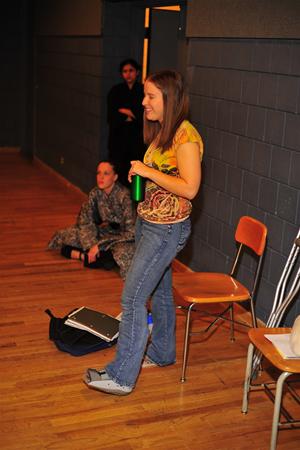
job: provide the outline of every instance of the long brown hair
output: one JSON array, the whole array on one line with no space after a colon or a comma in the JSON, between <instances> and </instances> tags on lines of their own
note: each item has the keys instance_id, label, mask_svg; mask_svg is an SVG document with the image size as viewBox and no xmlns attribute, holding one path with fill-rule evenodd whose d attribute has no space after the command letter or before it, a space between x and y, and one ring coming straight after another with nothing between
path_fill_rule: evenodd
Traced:
<instances>
[{"instance_id":1,"label":"long brown hair","mask_svg":"<svg viewBox=\"0 0 300 450\"><path fill-rule=\"evenodd\" d=\"M176 132L183 120L187 119L188 115L189 105L188 97L186 92L183 78L181 74L172 70L165 70L153 74L148 77L146 81L153 83L162 93L163 97L163 118L162 123L155 121L151 121L144 117L144 140L148 145L159 135L157 147L161 147L163 151L164 151L171 147Z\"/></svg>"}]
</instances>

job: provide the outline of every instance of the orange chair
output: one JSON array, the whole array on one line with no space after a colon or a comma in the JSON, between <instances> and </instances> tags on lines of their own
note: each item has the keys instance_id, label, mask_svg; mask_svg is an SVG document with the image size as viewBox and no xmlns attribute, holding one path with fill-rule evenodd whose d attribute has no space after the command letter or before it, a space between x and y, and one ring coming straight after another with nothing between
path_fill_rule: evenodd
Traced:
<instances>
[{"instance_id":1,"label":"orange chair","mask_svg":"<svg viewBox=\"0 0 300 450\"><path fill-rule=\"evenodd\" d=\"M256 317L254 307L254 297L262 264L263 255L266 243L267 229L265 225L259 221L249 216L243 216L240 219L235 232L235 240L239 244L237 250L231 270L229 274L205 272L178 272L173 274L173 285L175 298L183 300L184 304L179 306L187 311L181 381L184 382L187 362L190 331L191 313L194 309L205 315L211 315L216 317L205 331L209 330L211 326L221 319L230 321L231 336L231 340L234 340L234 327L233 304L236 302L249 301L251 309L252 323L253 327L257 327ZM252 250L256 256L256 268L253 279L252 289L249 290L235 278L235 275L245 247ZM201 304L223 303L224 302L228 303L227 307L220 314L214 314L201 311L198 307ZM229 318L226 316L229 312Z\"/></svg>"},{"instance_id":2,"label":"orange chair","mask_svg":"<svg viewBox=\"0 0 300 450\"><path fill-rule=\"evenodd\" d=\"M294 419L286 409L282 405L283 392L284 384L286 384L290 393L299 405L300 401L299 396L287 379L292 375L300 375L300 359L284 359L276 348L265 336L265 334L290 334L291 328L259 328L257 329L250 329L249 334L250 343L248 349L247 363L245 377L242 411L245 415L248 411L248 398L249 392L260 388L265 390L274 402L274 406L270 450L276 450L278 431L281 429L293 429L300 426L300 420ZM253 374L253 366L255 359L255 351L259 351L263 357L267 359L271 364L279 370L280 375L276 381L269 381L255 384L252 380ZM281 413L285 417L286 421L280 421L280 417ZM277 388L274 396L272 389L273 387ZM298 376L295 381L299 380Z\"/></svg>"}]
</instances>

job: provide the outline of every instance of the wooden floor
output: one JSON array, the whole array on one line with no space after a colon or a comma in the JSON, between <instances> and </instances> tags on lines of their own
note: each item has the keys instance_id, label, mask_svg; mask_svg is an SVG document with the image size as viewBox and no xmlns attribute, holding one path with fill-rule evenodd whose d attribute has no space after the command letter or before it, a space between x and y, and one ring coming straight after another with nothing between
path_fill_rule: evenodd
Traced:
<instances>
[{"instance_id":1,"label":"wooden floor","mask_svg":"<svg viewBox=\"0 0 300 450\"><path fill-rule=\"evenodd\" d=\"M73 223L83 197L42 167L29 163L16 153L0 152L0 181L1 203L0 227L1 365L1 449L7 449L138 450L142 449L181 450L268 449L269 443L273 405L263 392L252 392L249 413L245 416L241 414L242 388L248 339L245 329L238 332L236 342L232 344L228 338L228 328L225 324L205 339L197 337L191 348L186 384L179 383L182 351L184 315L178 310L177 330L178 340L178 363L171 367L142 369L135 391L127 397L111 396L87 389L81 378L86 367L101 367L114 356L114 348L81 357L73 357L57 350L48 339L49 320L44 311L48 307L59 317L76 307L86 305L114 315L119 314L122 282L117 273L85 269L77 262L64 259L56 252L45 251L47 242L55 230ZM278 450L300 450L300 430L279 432ZM288 397L285 401L296 410Z\"/></svg>"}]
</instances>

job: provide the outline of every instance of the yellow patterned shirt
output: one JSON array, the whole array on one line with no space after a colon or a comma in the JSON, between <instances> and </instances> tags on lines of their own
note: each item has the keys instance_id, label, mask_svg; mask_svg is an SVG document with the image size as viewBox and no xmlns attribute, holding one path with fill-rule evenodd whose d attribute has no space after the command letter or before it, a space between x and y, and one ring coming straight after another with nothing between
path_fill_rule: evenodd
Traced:
<instances>
[{"instance_id":1,"label":"yellow patterned shirt","mask_svg":"<svg viewBox=\"0 0 300 450\"><path fill-rule=\"evenodd\" d=\"M156 184L150 180L146 181L145 200L138 205L138 215L143 219L150 222L163 224L174 223L182 221L189 217L192 208L191 203L188 199L181 197L166 190ZM184 120L179 127L174 137L172 145L169 149L162 153L161 148L155 148L151 143L145 154L144 159L145 164L169 175L178 177L179 173L177 165L177 150L180 145L190 142L198 143L201 159L203 154L203 143L201 137L197 131L189 121Z\"/></svg>"}]
</instances>

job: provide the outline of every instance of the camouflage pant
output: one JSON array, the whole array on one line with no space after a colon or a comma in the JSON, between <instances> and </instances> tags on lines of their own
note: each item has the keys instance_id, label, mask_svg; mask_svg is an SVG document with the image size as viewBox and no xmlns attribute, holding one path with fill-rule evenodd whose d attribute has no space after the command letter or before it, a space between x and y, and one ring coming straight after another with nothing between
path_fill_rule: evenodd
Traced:
<instances>
[{"instance_id":1,"label":"camouflage pant","mask_svg":"<svg viewBox=\"0 0 300 450\"><path fill-rule=\"evenodd\" d=\"M124 280L130 266L135 250L135 244L133 241L129 241L122 238L122 235L114 234L101 236L100 233L97 244L101 250L111 250L113 257L120 270L120 275ZM48 245L48 249L60 249L63 245L67 245L79 248L85 251L89 249L93 244L89 246L83 245L78 227L73 226L71 227L57 231L49 242Z\"/></svg>"}]
</instances>

